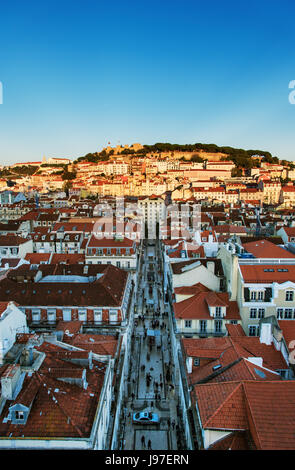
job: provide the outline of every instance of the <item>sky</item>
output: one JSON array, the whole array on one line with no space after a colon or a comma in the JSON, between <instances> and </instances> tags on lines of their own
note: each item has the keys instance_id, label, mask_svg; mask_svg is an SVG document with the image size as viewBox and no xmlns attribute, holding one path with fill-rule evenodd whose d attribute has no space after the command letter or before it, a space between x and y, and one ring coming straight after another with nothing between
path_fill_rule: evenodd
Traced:
<instances>
[{"instance_id":1,"label":"sky","mask_svg":"<svg viewBox=\"0 0 295 470\"><path fill-rule=\"evenodd\" d=\"M282 159L295 160L295 105L289 101L289 83L295 79L295 29L294 24L295 4L294 0L221 0L136 0L70 0L17 1L1 2L0 13L0 79L3 99L0 105L0 164L5 165L24 161L40 161L44 157L67 157L72 159L101 150L110 142L112 146L135 143L150 144L158 142L189 144L197 142L268 151Z\"/></svg>"}]
</instances>

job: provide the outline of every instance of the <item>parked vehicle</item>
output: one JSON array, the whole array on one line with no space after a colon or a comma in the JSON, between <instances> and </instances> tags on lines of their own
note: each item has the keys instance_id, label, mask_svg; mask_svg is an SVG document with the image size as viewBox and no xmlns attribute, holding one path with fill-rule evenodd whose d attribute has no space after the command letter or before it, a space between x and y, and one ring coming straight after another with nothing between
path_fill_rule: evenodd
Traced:
<instances>
[{"instance_id":1,"label":"parked vehicle","mask_svg":"<svg viewBox=\"0 0 295 470\"><path fill-rule=\"evenodd\" d=\"M136 424L158 424L159 422L159 417L156 413L148 412L138 412L133 414L133 423Z\"/></svg>"}]
</instances>

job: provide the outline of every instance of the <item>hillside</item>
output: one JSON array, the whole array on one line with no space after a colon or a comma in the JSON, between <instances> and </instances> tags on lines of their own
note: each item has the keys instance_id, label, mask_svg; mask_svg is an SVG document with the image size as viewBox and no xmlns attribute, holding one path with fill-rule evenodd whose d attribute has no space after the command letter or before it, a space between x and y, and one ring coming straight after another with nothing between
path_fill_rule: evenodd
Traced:
<instances>
[{"instance_id":1,"label":"hillside","mask_svg":"<svg viewBox=\"0 0 295 470\"><path fill-rule=\"evenodd\" d=\"M143 145L141 148L135 149L131 146L118 146L115 148L107 147L100 152L90 153L77 159L74 163L82 161L96 162L109 160L111 158L117 158L124 155L133 158L154 155L164 158L166 157L185 160L198 159L203 160L208 159L216 161L225 160L230 160L234 162L238 168L250 168L260 166L260 161L266 161L270 163L280 163L279 157L273 157L270 152L261 150L248 150L226 146L219 146L215 144L204 144L200 143L192 144L183 144L157 143L152 145Z\"/></svg>"}]
</instances>

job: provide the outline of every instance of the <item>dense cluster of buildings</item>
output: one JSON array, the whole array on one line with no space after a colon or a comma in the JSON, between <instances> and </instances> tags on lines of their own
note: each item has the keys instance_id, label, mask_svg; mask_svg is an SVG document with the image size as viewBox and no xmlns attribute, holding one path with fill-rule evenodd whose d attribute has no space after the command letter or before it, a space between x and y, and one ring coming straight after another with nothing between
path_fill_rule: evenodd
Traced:
<instances>
[{"instance_id":1,"label":"dense cluster of buildings","mask_svg":"<svg viewBox=\"0 0 295 470\"><path fill-rule=\"evenodd\" d=\"M263 163L248 176L232 178L233 163L229 161L206 161L199 163L163 156L132 157L120 154L112 159L96 163L82 161L74 164L66 159L36 162L37 173L16 179L13 189L1 182L0 205L0 449L117 449L123 398L128 392L129 368L141 245L144 238L157 239L160 247L165 305L170 312L171 345L177 378L176 388L185 426L186 441L190 449L295 449L294 429L295 273L295 197L294 174L283 165ZM61 163L76 171L76 176L68 192L64 192L64 180L55 173ZM124 207L118 209L117 196L124 197Z\"/></svg>"},{"instance_id":2,"label":"dense cluster of buildings","mask_svg":"<svg viewBox=\"0 0 295 470\"><path fill-rule=\"evenodd\" d=\"M186 199L193 198L199 201L208 200L233 204L239 201L272 204L279 204L283 207L291 207L295 202L295 189L292 182L295 177L295 172L292 164L286 165L264 161L260 161L259 166L246 171L242 176L232 178L232 172L235 168L235 164L224 155L220 154L217 159L214 154L205 155L203 161L191 161L192 153L168 152L141 154L128 154L128 149L139 151L142 147L139 143L131 146L113 148L109 147L103 150L110 153L108 159L95 162L79 159L74 162L66 158L51 158L38 162L17 163L9 167L13 174L14 169L23 165L34 167L36 171L32 174L17 175L15 191L37 191L42 194L63 189L65 181L62 175L64 169L75 172L75 178L71 183L70 193L74 195L91 196L160 196L170 190L172 199ZM3 177L0 181L0 189L7 189L7 180ZM13 196L9 196L9 203L13 202ZM4 195L0 198L4 201Z\"/></svg>"}]
</instances>

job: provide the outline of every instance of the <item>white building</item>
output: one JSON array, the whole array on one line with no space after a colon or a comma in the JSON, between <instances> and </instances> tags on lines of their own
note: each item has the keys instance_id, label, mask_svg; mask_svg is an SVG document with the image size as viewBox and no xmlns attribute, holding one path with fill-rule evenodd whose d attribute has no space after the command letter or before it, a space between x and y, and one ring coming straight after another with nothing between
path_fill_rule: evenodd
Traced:
<instances>
[{"instance_id":1,"label":"white building","mask_svg":"<svg viewBox=\"0 0 295 470\"><path fill-rule=\"evenodd\" d=\"M3 364L3 359L6 354L11 348L14 344L17 333L24 333L28 332L26 316L18 307L14 302L0 302L0 364Z\"/></svg>"}]
</instances>

